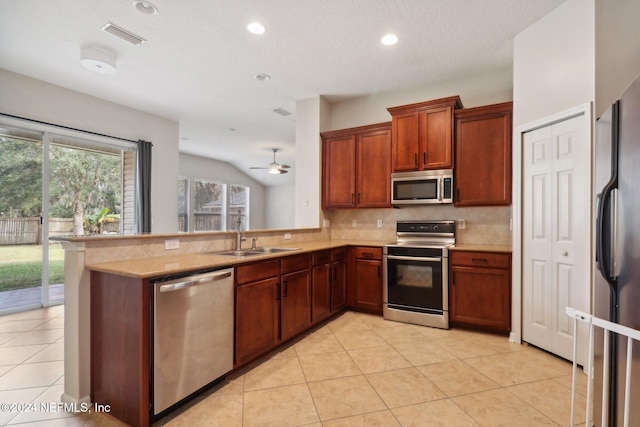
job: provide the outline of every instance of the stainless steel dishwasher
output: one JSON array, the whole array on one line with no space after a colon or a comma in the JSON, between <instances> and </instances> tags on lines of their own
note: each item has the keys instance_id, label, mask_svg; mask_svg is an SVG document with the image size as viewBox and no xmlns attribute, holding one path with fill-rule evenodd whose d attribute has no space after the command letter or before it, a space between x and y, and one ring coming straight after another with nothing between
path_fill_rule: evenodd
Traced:
<instances>
[{"instance_id":1,"label":"stainless steel dishwasher","mask_svg":"<svg viewBox=\"0 0 640 427\"><path fill-rule=\"evenodd\" d=\"M229 268L190 276L164 279L153 281L154 298L153 315L154 326L153 343L153 415L156 415L232 370L233 366L234 290L233 269Z\"/></svg>"}]
</instances>

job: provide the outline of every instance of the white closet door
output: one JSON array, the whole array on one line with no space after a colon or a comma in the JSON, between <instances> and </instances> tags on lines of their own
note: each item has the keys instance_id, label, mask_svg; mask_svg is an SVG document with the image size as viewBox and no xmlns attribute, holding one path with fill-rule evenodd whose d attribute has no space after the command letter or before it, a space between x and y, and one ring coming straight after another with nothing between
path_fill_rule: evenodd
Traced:
<instances>
[{"instance_id":1,"label":"white closet door","mask_svg":"<svg viewBox=\"0 0 640 427\"><path fill-rule=\"evenodd\" d=\"M590 140L585 122L587 118L585 114L525 133L523 144L523 274L523 340L568 359L572 359L573 325L565 312L566 305L589 312L590 260L591 225L590 220ZM581 364L585 361L582 350L578 359Z\"/></svg>"}]
</instances>

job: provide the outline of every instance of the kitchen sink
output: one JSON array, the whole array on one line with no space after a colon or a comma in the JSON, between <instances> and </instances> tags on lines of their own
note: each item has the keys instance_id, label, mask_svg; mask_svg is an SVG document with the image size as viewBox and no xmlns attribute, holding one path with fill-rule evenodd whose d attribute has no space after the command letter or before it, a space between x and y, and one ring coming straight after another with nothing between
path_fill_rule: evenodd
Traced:
<instances>
[{"instance_id":1,"label":"kitchen sink","mask_svg":"<svg viewBox=\"0 0 640 427\"><path fill-rule=\"evenodd\" d=\"M286 252L298 250L301 248L293 248L273 247L264 247L262 248L258 248L254 250L249 250L251 251L259 253L275 253Z\"/></svg>"},{"instance_id":2,"label":"kitchen sink","mask_svg":"<svg viewBox=\"0 0 640 427\"><path fill-rule=\"evenodd\" d=\"M251 249L235 250L231 250L215 252L210 253L215 255L230 256L243 257L250 256L256 256L260 255L280 253L298 250L301 248L293 248L271 247L263 247L261 248Z\"/></svg>"}]
</instances>

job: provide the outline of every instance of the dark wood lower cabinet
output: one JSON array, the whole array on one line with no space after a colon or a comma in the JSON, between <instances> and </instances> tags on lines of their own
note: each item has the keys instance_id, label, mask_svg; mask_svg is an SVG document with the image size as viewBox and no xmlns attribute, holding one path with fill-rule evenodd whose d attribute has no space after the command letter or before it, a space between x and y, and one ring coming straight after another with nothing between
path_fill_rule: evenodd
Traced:
<instances>
[{"instance_id":1,"label":"dark wood lower cabinet","mask_svg":"<svg viewBox=\"0 0 640 427\"><path fill-rule=\"evenodd\" d=\"M331 275L330 279L331 285L331 312L334 313L346 306L347 267L348 249L346 248L339 248L332 251Z\"/></svg>"},{"instance_id":2,"label":"dark wood lower cabinet","mask_svg":"<svg viewBox=\"0 0 640 427\"><path fill-rule=\"evenodd\" d=\"M280 314L280 285L278 276L237 286L236 293L236 310L235 317L236 321L235 332L236 341L235 354L235 365L241 365L252 360L277 346L279 342Z\"/></svg>"},{"instance_id":3,"label":"dark wood lower cabinet","mask_svg":"<svg viewBox=\"0 0 640 427\"><path fill-rule=\"evenodd\" d=\"M350 291L350 300L349 305L354 308L375 313L382 314L382 249L378 247L354 247L352 250L352 271L350 280L352 288Z\"/></svg>"},{"instance_id":4,"label":"dark wood lower cabinet","mask_svg":"<svg viewBox=\"0 0 640 427\"><path fill-rule=\"evenodd\" d=\"M90 316L91 322L91 401L110 406L111 415L133 426L147 426L150 422L150 311L149 279L139 279L112 274L92 271L91 276Z\"/></svg>"},{"instance_id":5,"label":"dark wood lower cabinet","mask_svg":"<svg viewBox=\"0 0 640 427\"><path fill-rule=\"evenodd\" d=\"M235 326L235 355L234 366L242 365L251 361L274 348L280 343L281 294L281 284L280 279L281 263L279 258L240 265L235 268L236 293Z\"/></svg>"},{"instance_id":6,"label":"dark wood lower cabinet","mask_svg":"<svg viewBox=\"0 0 640 427\"><path fill-rule=\"evenodd\" d=\"M510 254L502 253L478 252L465 252L451 251L450 256L450 320L453 325L460 325L506 333L511 331L511 285Z\"/></svg>"},{"instance_id":7,"label":"dark wood lower cabinet","mask_svg":"<svg viewBox=\"0 0 640 427\"><path fill-rule=\"evenodd\" d=\"M282 342L303 332L311 326L311 280L309 268L308 269L282 275L281 308L281 336Z\"/></svg>"},{"instance_id":8,"label":"dark wood lower cabinet","mask_svg":"<svg viewBox=\"0 0 640 427\"><path fill-rule=\"evenodd\" d=\"M317 323L327 318L331 315L332 289L331 251L321 251L313 254L313 261L312 284L313 293L312 298L312 317L313 323Z\"/></svg>"}]
</instances>

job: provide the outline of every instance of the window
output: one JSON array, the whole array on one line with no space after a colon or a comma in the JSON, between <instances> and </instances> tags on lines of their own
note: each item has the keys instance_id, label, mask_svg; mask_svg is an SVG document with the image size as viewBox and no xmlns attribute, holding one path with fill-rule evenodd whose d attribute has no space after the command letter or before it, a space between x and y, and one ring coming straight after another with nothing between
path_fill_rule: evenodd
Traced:
<instances>
[{"instance_id":1,"label":"window","mask_svg":"<svg viewBox=\"0 0 640 427\"><path fill-rule=\"evenodd\" d=\"M226 222L225 220L227 203L226 202L226 185L218 182L196 179L194 182L194 231L224 231Z\"/></svg>"},{"instance_id":2,"label":"window","mask_svg":"<svg viewBox=\"0 0 640 427\"><path fill-rule=\"evenodd\" d=\"M193 179L193 187L191 187L191 179L181 175L178 179L178 232L197 231L234 231L238 229L238 219L241 218L241 230L249 230L250 219L249 198L250 186L228 184L211 180L201 179Z\"/></svg>"},{"instance_id":3,"label":"window","mask_svg":"<svg viewBox=\"0 0 640 427\"><path fill-rule=\"evenodd\" d=\"M189 194L190 196L189 187L189 178L183 177L178 177L178 232L187 232L189 229Z\"/></svg>"},{"instance_id":4,"label":"window","mask_svg":"<svg viewBox=\"0 0 640 427\"><path fill-rule=\"evenodd\" d=\"M249 187L237 185L229 185L229 211L227 217L228 219L227 230L238 230L238 216L240 216L241 231L249 229L249 191Z\"/></svg>"}]
</instances>

